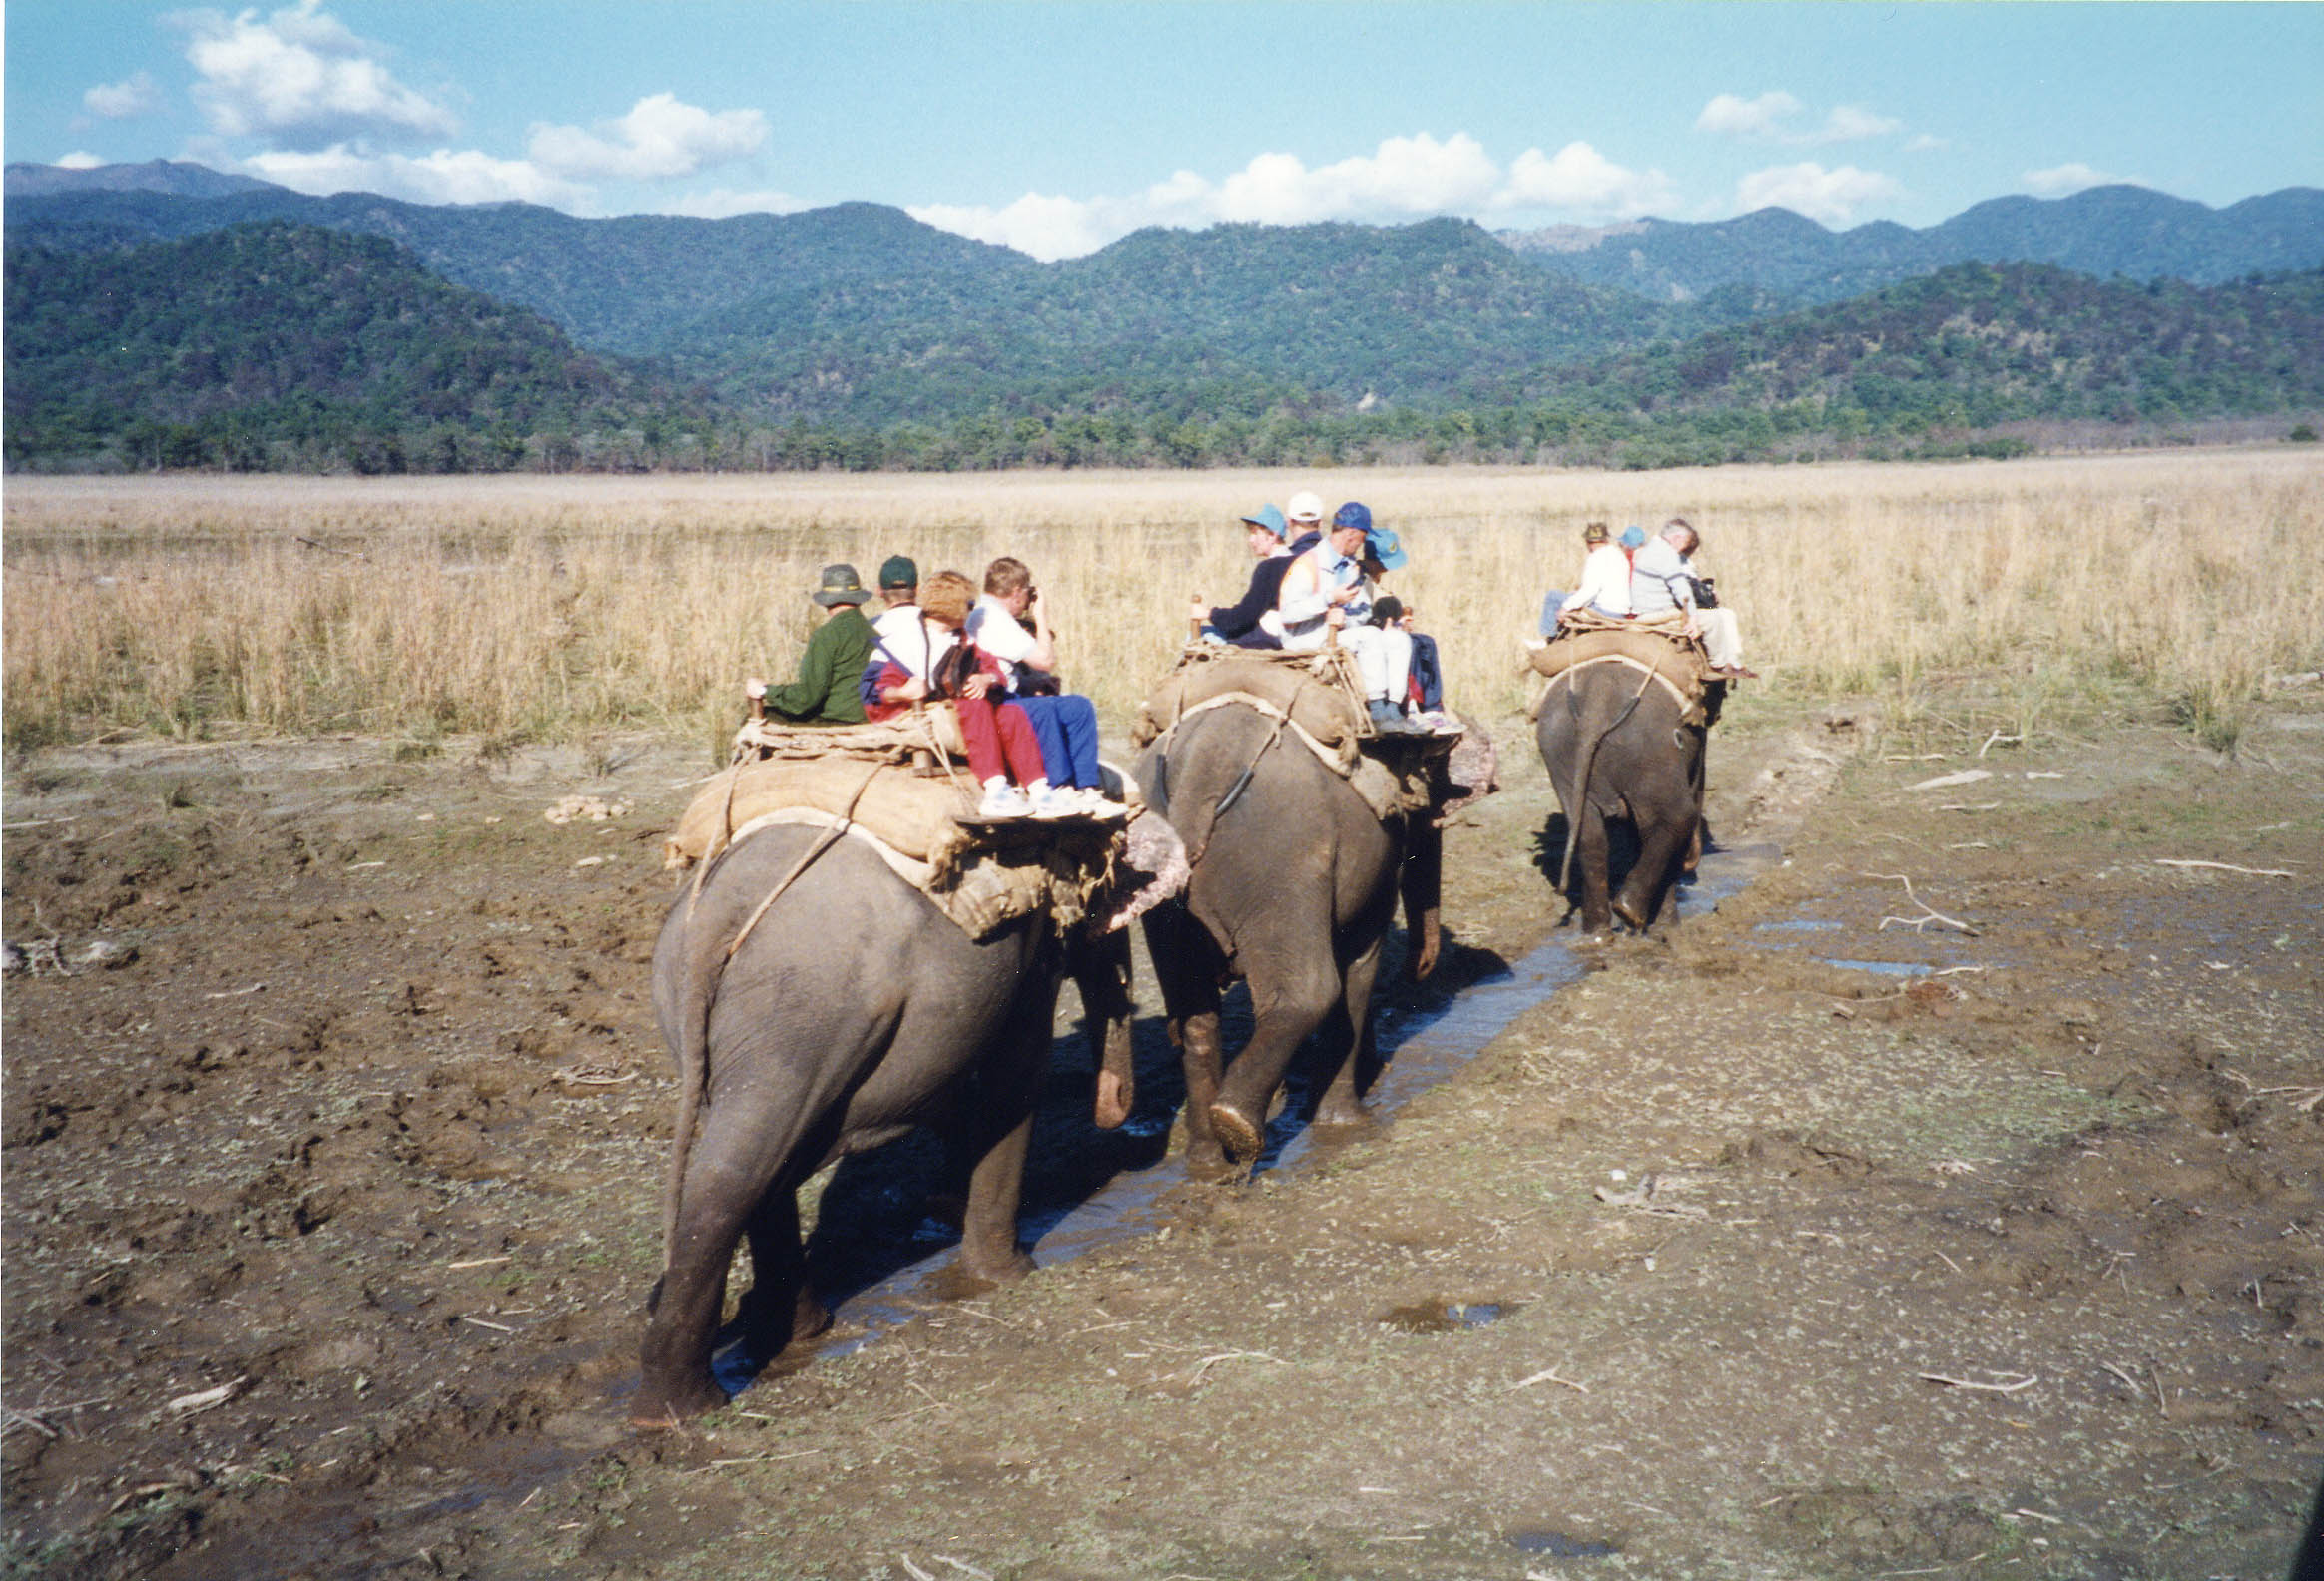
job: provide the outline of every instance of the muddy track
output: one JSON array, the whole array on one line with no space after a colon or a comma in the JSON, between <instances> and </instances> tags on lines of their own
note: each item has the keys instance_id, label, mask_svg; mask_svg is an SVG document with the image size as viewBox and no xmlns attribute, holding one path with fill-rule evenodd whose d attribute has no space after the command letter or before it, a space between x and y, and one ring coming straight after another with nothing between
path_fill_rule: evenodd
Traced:
<instances>
[{"instance_id":1,"label":"muddy track","mask_svg":"<svg viewBox=\"0 0 2324 1581\"><path fill-rule=\"evenodd\" d=\"M1145 1235L963 1306L928 1296L878 1348L766 1378L705 1430L643 1442L621 1428L672 1095L646 1001L646 963L668 892L657 841L703 765L661 744L403 761L367 742L64 751L10 766L5 929L71 969L11 978L5 1002L6 1519L13 1571L88 1575L656 1574L725 1574L721 1532L757 1533L746 1574L861 1574L943 1552L989 1574L1523 1574L1569 1545L1651 1574L1864 1573L1926 1560L1996 1575L2169 1574L2211 1552L2248 1566L2286 1553L2324 1427L2320 1092L2318 735L2292 711L2255 766L2210 763L2151 730L2012 757L1978 811L1945 811L1847 716L1730 722L1713 754L1715 823L1725 843L1779 842L1790 860L1668 935L1585 952L1586 980L1531 1011L1383 1132L1238 1189L1176 1188ZM1551 799L1518 725L1502 730L1510 787L1449 840L1447 980L1390 992L1386 1024L1416 1028L1555 934L1541 866ZM1176 1086L1149 1005L1142 1018L1140 1115L1106 1142L1062 1119L1084 1106L1089 1055L1063 1038L1034 1196L1065 1206L1162 1155ZM862 1289L941 1247L905 1155L826 1188L855 1231L818 1252L828 1279ZM1217 1487L1213 1459L1230 1441L1270 1472L1264 1488ZM1248 1423L1298 1420L1306 1453L1248 1440ZM551 824L542 813L577 793L627 812ZM2203 857L2292 879L2154 865L2155 856ZM1979 930L1909 924L1931 906ZM1644 1514L1686 1495L1708 1518ZM1095 1411L1126 1437L1071 1431Z\"/></svg>"}]
</instances>

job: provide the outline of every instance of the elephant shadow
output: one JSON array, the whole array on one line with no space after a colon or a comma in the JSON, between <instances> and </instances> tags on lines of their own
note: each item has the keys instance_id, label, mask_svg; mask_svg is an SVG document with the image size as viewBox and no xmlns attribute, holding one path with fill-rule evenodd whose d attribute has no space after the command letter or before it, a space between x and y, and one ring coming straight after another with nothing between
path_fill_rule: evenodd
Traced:
<instances>
[{"instance_id":1,"label":"elephant shadow","mask_svg":"<svg viewBox=\"0 0 2324 1581\"><path fill-rule=\"evenodd\" d=\"M1563 811L1552 812L1533 838L1533 864L1552 888L1567 902L1568 910L1560 925L1578 915L1581 906L1583 878L1578 854L1563 890L1557 889L1571 825ZM1608 889L1618 891L1639 858L1641 847L1634 825L1626 818L1613 818L1607 822ZM1673 881L1669 915L1674 914L1677 901L1696 880L1693 870L1681 871ZM1702 852L1706 855L1721 849L1707 816L1701 823Z\"/></svg>"}]
</instances>

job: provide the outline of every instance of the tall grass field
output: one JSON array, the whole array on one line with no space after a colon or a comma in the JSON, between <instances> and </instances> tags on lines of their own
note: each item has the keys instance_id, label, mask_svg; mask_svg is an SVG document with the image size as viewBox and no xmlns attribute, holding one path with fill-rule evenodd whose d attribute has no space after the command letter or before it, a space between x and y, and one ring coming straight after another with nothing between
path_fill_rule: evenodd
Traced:
<instances>
[{"instance_id":1,"label":"tall grass field","mask_svg":"<svg viewBox=\"0 0 2324 1581\"><path fill-rule=\"evenodd\" d=\"M1452 706L1498 717L1522 706L1519 642L1533 631L1544 588L1573 585L1588 521L1647 527L1684 514L1705 536L1697 570L1714 574L1771 696L1905 692L1950 671L1990 670L2037 707L2103 682L2143 693L2215 745L2228 745L2270 676L2324 665L2324 454L2287 447L1987 463L1853 464L1611 474L1474 469L1157 473L461 479L9 478L5 491L5 724L11 748L141 730L187 737L347 732L549 740L638 727L683 730L716 742L739 716L745 676L787 677L818 611L807 598L826 562L851 561L869 582L890 553L976 576L1001 553L1027 560L1051 602L1066 679L1117 729L1184 643L1188 595L1233 602L1251 569L1238 515L1309 488L1332 504L1359 498L1402 536L1412 561L1388 580L1441 643Z\"/></svg>"}]
</instances>

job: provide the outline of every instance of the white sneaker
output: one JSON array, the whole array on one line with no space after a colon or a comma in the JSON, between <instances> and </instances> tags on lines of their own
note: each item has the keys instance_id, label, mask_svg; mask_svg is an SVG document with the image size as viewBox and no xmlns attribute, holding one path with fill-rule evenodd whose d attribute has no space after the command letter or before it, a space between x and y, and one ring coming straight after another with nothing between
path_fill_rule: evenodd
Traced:
<instances>
[{"instance_id":1,"label":"white sneaker","mask_svg":"<svg viewBox=\"0 0 2324 1581\"><path fill-rule=\"evenodd\" d=\"M1051 787L1032 798L1029 803L1032 816L1043 819L1063 818L1080 814L1083 810L1077 794L1071 788Z\"/></svg>"},{"instance_id":2,"label":"white sneaker","mask_svg":"<svg viewBox=\"0 0 2324 1581\"><path fill-rule=\"evenodd\" d=\"M1083 811L1092 816L1104 819L1116 818L1127 815L1129 808L1125 803L1110 799L1102 790L1097 788L1078 788L1076 791Z\"/></svg>"},{"instance_id":3,"label":"white sneaker","mask_svg":"<svg viewBox=\"0 0 2324 1581\"><path fill-rule=\"evenodd\" d=\"M985 819L996 819L1022 817L1034 814L1035 806L1022 790L1013 785L1003 783L985 790L977 809L977 817Z\"/></svg>"}]
</instances>

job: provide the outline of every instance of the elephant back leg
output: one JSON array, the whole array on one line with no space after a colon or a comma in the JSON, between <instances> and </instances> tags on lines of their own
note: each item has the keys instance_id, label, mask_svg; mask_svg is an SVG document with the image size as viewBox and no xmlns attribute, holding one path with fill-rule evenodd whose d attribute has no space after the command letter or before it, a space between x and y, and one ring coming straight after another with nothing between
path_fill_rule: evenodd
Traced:
<instances>
[{"instance_id":1,"label":"elephant back leg","mask_svg":"<svg viewBox=\"0 0 2324 1581\"><path fill-rule=\"evenodd\" d=\"M701 1112L701 1133L688 1153L665 1259L641 1350L642 1388L633 1416L642 1425L664 1425L721 1405L726 1398L711 1375L711 1355L735 1248L764 1213L782 1213L770 1200L789 1197L802 1175L823 1157L854 1075L875 1063L893 1031L893 1020L845 1031L821 1025L784 1027L781 1049L765 1048L766 1028L750 1039L714 1017L708 1042L713 1052L713 1092ZM721 1063L756 1072L757 1080L718 1082ZM770 1234L765 1243L777 1266L788 1266L792 1252L776 1252L779 1238ZM783 1221L791 1244L797 1247L796 1217Z\"/></svg>"},{"instance_id":2,"label":"elephant back leg","mask_svg":"<svg viewBox=\"0 0 2324 1581\"><path fill-rule=\"evenodd\" d=\"M1339 1004L1344 986L1336 955L1330 887L1316 875L1286 872L1268 891L1252 921L1252 938L1236 949L1251 995L1255 1026L1249 1042L1228 1069L1208 1112L1212 1127L1233 1162L1245 1165L1258 1157L1269 1107L1299 1046Z\"/></svg>"}]
</instances>

